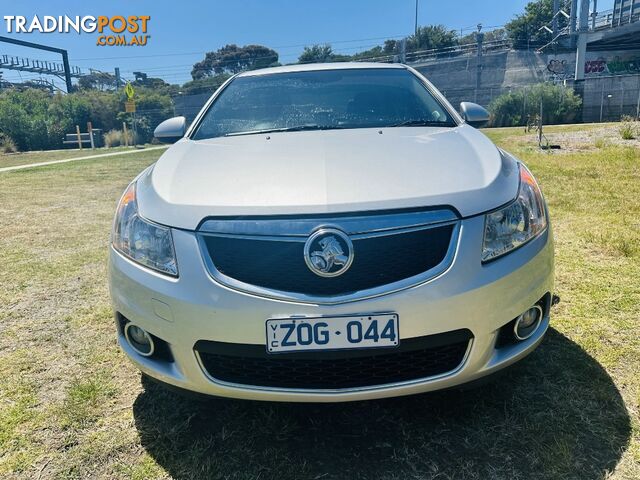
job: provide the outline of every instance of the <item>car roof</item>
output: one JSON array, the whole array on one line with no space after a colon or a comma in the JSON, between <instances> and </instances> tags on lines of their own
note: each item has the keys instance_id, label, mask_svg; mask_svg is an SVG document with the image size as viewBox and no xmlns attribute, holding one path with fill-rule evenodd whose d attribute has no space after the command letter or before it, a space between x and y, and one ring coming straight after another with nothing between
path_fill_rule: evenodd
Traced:
<instances>
[{"instance_id":1,"label":"car roof","mask_svg":"<svg viewBox=\"0 0 640 480\"><path fill-rule=\"evenodd\" d=\"M256 76L280 73L332 70L359 69L406 69L405 65L399 64L380 63L368 62L336 62L332 63L320 63L298 64L289 65L267 68L240 73L238 77Z\"/></svg>"}]
</instances>

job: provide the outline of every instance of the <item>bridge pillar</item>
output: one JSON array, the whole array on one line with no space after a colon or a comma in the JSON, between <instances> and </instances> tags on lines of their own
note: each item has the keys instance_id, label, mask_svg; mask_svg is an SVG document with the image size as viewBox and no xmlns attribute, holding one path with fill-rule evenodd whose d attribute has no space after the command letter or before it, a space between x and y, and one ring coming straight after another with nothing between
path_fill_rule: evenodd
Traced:
<instances>
[{"instance_id":1,"label":"bridge pillar","mask_svg":"<svg viewBox=\"0 0 640 480\"><path fill-rule=\"evenodd\" d=\"M589 25L589 10L590 0L581 0L579 22L576 56L575 75L575 81L583 81L585 77L584 67L586 56L587 41Z\"/></svg>"},{"instance_id":2,"label":"bridge pillar","mask_svg":"<svg viewBox=\"0 0 640 480\"><path fill-rule=\"evenodd\" d=\"M575 34L576 30L576 24L578 9L578 0L571 0L571 7L570 11L569 28L570 34Z\"/></svg>"}]
</instances>

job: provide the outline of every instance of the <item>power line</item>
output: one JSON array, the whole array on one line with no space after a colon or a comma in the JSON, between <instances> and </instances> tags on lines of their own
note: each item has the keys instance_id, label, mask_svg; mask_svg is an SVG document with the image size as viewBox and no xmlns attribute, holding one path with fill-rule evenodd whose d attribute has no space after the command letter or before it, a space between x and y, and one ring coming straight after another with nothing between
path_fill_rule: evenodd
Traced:
<instances>
[{"instance_id":1,"label":"power line","mask_svg":"<svg viewBox=\"0 0 640 480\"><path fill-rule=\"evenodd\" d=\"M408 36L405 34L393 35L355 39L309 42L302 44L296 44L267 47L274 50L292 48L303 48L312 45L329 45L351 43L369 41L392 40L401 39ZM74 62L94 62L102 60L115 60L128 59L151 58L158 58L178 56L201 55L208 53L213 50L207 50L205 51L177 52L161 54L138 55L128 56L99 57L81 58L74 58ZM460 31L475 30L476 26L452 29L454 32ZM495 29L504 27L504 25L487 26L486 29ZM377 43L372 46L380 46ZM352 48L360 48L356 46Z\"/></svg>"},{"instance_id":2,"label":"power line","mask_svg":"<svg viewBox=\"0 0 640 480\"><path fill-rule=\"evenodd\" d=\"M203 55L213 50L205 50L207 51L183 52L178 52L162 54L137 55L133 56L96 57L88 58L74 58L74 62L93 62L103 60L116 60L125 59L148 58L195 55ZM331 45L335 44L352 43L366 41L396 39L403 38L407 35L392 35L394 36L373 37L369 38L345 40L327 41L312 42L304 44L289 45L269 47L273 50L291 48L302 48L310 45L314 45L318 44L322 45L327 44Z\"/></svg>"}]
</instances>

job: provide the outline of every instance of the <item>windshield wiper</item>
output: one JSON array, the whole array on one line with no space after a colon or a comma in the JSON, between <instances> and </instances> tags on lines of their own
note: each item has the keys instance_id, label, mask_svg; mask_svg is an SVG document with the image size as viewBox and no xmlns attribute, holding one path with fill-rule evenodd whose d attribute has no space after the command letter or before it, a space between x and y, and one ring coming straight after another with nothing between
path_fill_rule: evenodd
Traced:
<instances>
[{"instance_id":1,"label":"windshield wiper","mask_svg":"<svg viewBox=\"0 0 640 480\"><path fill-rule=\"evenodd\" d=\"M412 119L414 120L408 120L394 124L389 125L385 126L388 128L410 126L414 126L437 127L451 127L456 126L450 122L449 122L422 120Z\"/></svg>"},{"instance_id":2,"label":"windshield wiper","mask_svg":"<svg viewBox=\"0 0 640 480\"><path fill-rule=\"evenodd\" d=\"M286 127L266 129L247 131L233 132L225 134L224 136L230 136L251 135L268 133L289 132L308 131L319 130L323 130L340 129L345 127L337 126L308 124L306 125L302 125L290 127Z\"/></svg>"}]
</instances>

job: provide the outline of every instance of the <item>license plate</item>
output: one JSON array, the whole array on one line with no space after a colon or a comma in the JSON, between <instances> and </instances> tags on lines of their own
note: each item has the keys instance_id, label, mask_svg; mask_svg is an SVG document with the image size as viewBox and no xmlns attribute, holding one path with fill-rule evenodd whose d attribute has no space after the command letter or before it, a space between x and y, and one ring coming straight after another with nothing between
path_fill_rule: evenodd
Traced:
<instances>
[{"instance_id":1,"label":"license plate","mask_svg":"<svg viewBox=\"0 0 640 480\"><path fill-rule=\"evenodd\" d=\"M278 353L294 351L308 351L392 347L399 345L399 327L398 314L383 314L379 315L308 318L302 317L266 320L267 352L272 353Z\"/></svg>"}]
</instances>

